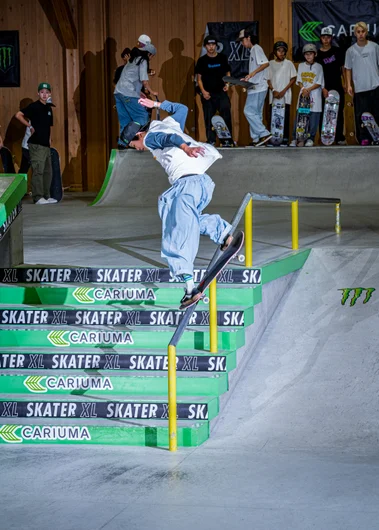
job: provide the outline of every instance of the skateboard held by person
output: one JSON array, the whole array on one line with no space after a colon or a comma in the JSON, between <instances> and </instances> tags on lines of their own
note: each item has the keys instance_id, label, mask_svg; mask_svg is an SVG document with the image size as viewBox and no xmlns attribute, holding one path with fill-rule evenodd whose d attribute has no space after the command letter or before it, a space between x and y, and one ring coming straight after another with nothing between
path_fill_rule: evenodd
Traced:
<instances>
[{"instance_id":1,"label":"skateboard held by person","mask_svg":"<svg viewBox=\"0 0 379 530\"><path fill-rule=\"evenodd\" d=\"M340 101L340 96L338 92L334 90L330 90L325 100L325 103L323 116L321 132L321 140L324 145L331 145L335 141L337 122L339 105Z\"/></svg>"}]
</instances>

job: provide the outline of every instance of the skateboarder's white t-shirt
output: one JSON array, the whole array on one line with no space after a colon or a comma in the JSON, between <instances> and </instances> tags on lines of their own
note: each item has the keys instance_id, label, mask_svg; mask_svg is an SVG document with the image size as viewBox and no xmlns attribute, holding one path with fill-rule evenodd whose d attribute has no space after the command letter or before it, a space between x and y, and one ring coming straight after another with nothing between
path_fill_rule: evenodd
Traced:
<instances>
[{"instance_id":1,"label":"skateboarder's white t-shirt","mask_svg":"<svg viewBox=\"0 0 379 530\"><path fill-rule=\"evenodd\" d=\"M198 142L183 132L178 122L170 116L161 121L152 121L148 133L145 137L144 142L155 158L167 173L169 181L171 185L182 176L187 175L191 175L204 174L211 165L218 159L223 157L212 145ZM167 147L163 149L150 149L146 143L150 133L163 133L168 135L175 134L183 138L183 143L187 143L191 147L204 147L204 156L200 155L196 158L189 157L183 150L178 147Z\"/></svg>"},{"instance_id":2,"label":"skateboarder's white t-shirt","mask_svg":"<svg viewBox=\"0 0 379 530\"><path fill-rule=\"evenodd\" d=\"M262 48L257 44L252 47L250 51L249 66L249 73L251 73L263 64L270 63L266 56ZM256 83L254 93L260 92L267 91L268 87L267 83L268 75L268 68L266 68L259 72L250 78L249 82ZM254 92L249 89L249 92L253 93Z\"/></svg>"},{"instance_id":3,"label":"skateboarder's white t-shirt","mask_svg":"<svg viewBox=\"0 0 379 530\"><path fill-rule=\"evenodd\" d=\"M314 63L311 65L305 62L299 64L298 68L296 84L301 83L304 88L309 88L315 84L319 84L321 86L316 89L311 91L310 95L311 105L311 112L322 112L322 88L324 85L324 80L323 69L321 65L317 63ZM298 102L297 105L298 108Z\"/></svg>"},{"instance_id":4,"label":"skateboarder's white t-shirt","mask_svg":"<svg viewBox=\"0 0 379 530\"><path fill-rule=\"evenodd\" d=\"M270 79L275 91L281 92L289 83L292 77L293 78L297 76L296 69L293 63L289 59L284 59L284 61L280 61L272 60L269 63L269 75L268 79ZM283 102L283 99L285 104L291 104L292 100L292 90L290 89L286 91L286 92L283 98L280 100L275 99L276 102L279 101ZM269 96L269 103L271 104L273 101L273 94L270 89Z\"/></svg>"},{"instance_id":5,"label":"skateboarder's white t-shirt","mask_svg":"<svg viewBox=\"0 0 379 530\"><path fill-rule=\"evenodd\" d=\"M346 53L345 64L346 69L352 70L352 76L354 84L354 89L356 93L372 90L379 86L379 45L369 40L366 45L361 47L356 43L348 49Z\"/></svg>"}]
</instances>

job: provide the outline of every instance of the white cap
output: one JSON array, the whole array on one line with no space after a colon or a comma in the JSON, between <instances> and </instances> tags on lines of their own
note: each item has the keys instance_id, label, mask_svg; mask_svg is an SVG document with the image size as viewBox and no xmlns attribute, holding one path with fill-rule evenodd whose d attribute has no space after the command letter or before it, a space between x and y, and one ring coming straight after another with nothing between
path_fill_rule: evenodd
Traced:
<instances>
[{"instance_id":1,"label":"white cap","mask_svg":"<svg viewBox=\"0 0 379 530\"><path fill-rule=\"evenodd\" d=\"M144 34L143 34L139 36L138 41L139 42L144 45L151 44L151 40L150 37Z\"/></svg>"},{"instance_id":2,"label":"white cap","mask_svg":"<svg viewBox=\"0 0 379 530\"><path fill-rule=\"evenodd\" d=\"M321 36L325 35L332 36L333 36L333 32L332 28L328 27L323 27L321 31Z\"/></svg>"}]
</instances>

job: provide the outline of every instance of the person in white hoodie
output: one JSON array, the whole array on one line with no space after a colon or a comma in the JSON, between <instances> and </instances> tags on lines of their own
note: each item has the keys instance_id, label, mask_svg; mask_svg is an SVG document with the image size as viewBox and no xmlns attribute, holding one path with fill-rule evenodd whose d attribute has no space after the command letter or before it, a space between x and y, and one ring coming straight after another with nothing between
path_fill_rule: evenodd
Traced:
<instances>
[{"instance_id":1,"label":"person in white hoodie","mask_svg":"<svg viewBox=\"0 0 379 530\"><path fill-rule=\"evenodd\" d=\"M188 111L186 105L165 101L161 103L146 99L140 99L139 104L148 108L159 108L173 115L161 121L152 121L147 131L136 122L132 122L124 129L122 141L130 147L142 151L148 149L167 173L171 187L159 197L159 214L162 221L162 240L161 255L167 261L172 275L186 282L185 294L181 301L181 308L189 306L201 298L202 294L195 288L193 276L194 262L198 251L200 235L207 235L225 251L234 238L230 235L231 225L216 214L202 214L203 210L211 200L215 184L206 172L211 165L222 156L212 145L197 142L183 132Z\"/></svg>"}]
</instances>

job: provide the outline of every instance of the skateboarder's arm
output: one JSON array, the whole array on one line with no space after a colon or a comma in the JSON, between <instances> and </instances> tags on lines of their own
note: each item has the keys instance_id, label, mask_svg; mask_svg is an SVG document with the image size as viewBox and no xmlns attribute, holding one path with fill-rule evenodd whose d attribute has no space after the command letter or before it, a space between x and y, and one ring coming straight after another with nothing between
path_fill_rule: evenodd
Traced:
<instances>
[{"instance_id":1,"label":"skateboarder's arm","mask_svg":"<svg viewBox=\"0 0 379 530\"><path fill-rule=\"evenodd\" d=\"M247 81L252 78L258 73L264 70L269 67L269 62L268 62L261 65L252 72L248 74L245 78L246 82Z\"/></svg>"},{"instance_id":2,"label":"skateboarder's arm","mask_svg":"<svg viewBox=\"0 0 379 530\"><path fill-rule=\"evenodd\" d=\"M1 134L0 137L0 150L3 146L3 140Z\"/></svg>"},{"instance_id":3,"label":"skateboarder's arm","mask_svg":"<svg viewBox=\"0 0 379 530\"><path fill-rule=\"evenodd\" d=\"M145 144L148 148L153 149L163 149L169 147L176 147L181 148L182 144L189 145L180 135L176 134L167 134L160 132L155 133L151 132L146 135Z\"/></svg>"},{"instance_id":4,"label":"skateboarder's arm","mask_svg":"<svg viewBox=\"0 0 379 530\"><path fill-rule=\"evenodd\" d=\"M351 96L353 95L352 80L352 78L351 69L345 67L346 79L346 83L347 93Z\"/></svg>"},{"instance_id":5,"label":"skateboarder's arm","mask_svg":"<svg viewBox=\"0 0 379 530\"><path fill-rule=\"evenodd\" d=\"M200 73L198 73L197 76L197 81L202 94L205 99L210 99L210 97L211 97L209 92L205 90L202 80L202 77Z\"/></svg>"},{"instance_id":6,"label":"skateboarder's arm","mask_svg":"<svg viewBox=\"0 0 379 530\"><path fill-rule=\"evenodd\" d=\"M31 130L33 129L29 121L26 119L24 114L20 111L18 111L15 115L16 118L26 127L30 128Z\"/></svg>"}]
</instances>

